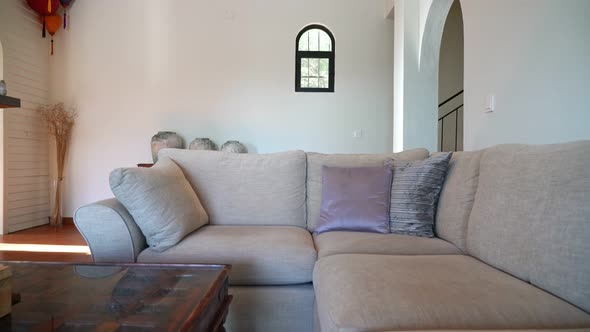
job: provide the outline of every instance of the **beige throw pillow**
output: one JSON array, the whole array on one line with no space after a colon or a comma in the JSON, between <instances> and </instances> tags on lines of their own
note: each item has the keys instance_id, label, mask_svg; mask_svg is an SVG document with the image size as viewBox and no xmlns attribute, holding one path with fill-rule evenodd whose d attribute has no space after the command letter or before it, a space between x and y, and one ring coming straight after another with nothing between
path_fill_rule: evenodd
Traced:
<instances>
[{"instance_id":1,"label":"beige throw pillow","mask_svg":"<svg viewBox=\"0 0 590 332\"><path fill-rule=\"evenodd\" d=\"M117 199L126 207L145 236L148 244L153 250L163 251L175 245L182 240L185 236L208 223L208 216L195 193L179 167L170 158L162 158L151 168L119 168L110 173L110 186Z\"/></svg>"}]
</instances>

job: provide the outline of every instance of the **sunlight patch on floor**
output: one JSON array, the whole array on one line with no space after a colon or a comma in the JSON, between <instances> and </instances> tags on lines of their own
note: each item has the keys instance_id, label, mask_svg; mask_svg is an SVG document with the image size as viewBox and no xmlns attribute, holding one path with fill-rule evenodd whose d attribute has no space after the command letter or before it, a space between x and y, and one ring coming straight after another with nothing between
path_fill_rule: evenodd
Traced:
<instances>
[{"instance_id":1,"label":"sunlight patch on floor","mask_svg":"<svg viewBox=\"0 0 590 332\"><path fill-rule=\"evenodd\" d=\"M70 245L54 245L32 244L18 244L0 243L0 251L12 251L35 252L60 253L74 253L85 254L90 255L90 251L88 246Z\"/></svg>"}]
</instances>

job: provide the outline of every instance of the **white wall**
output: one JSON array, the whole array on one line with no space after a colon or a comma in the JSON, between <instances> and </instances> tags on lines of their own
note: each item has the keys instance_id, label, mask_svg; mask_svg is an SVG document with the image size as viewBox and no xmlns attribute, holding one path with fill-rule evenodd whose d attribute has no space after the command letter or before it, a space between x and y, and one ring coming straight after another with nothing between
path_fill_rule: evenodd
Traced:
<instances>
[{"instance_id":1,"label":"white wall","mask_svg":"<svg viewBox=\"0 0 590 332\"><path fill-rule=\"evenodd\" d=\"M108 186L108 174L114 168L150 161L149 139L158 130L176 130L189 141L196 137L210 137L219 144L231 138L245 142L251 151L261 153L292 149L327 152L384 152L392 150L393 56L393 22L384 18L383 1L333 0L278 1L266 0L242 0L208 1L102 0L104 1L77 1L70 12L70 30L58 36L52 66L54 77L52 98L78 107L79 116L74 132L65 181L64 215L71 215L76 207L112 195ZM336 71L335 94L294 93L294 68L295 38L301 27L314 22L323 23L331 29L336 39ZM353 129L363 129L362 139L352 139Z\"/></svg>"},{"instance_id":2,"label":"white wall","mask_svg":"<svg viewBox=\"0 0 590 332\"><path fill-rule=\"evenodd\" d=\"M394 15L394 63L393 80L394 84L393 127L393 152L401 152L404 148L404 114L403 110L404 104L404 92L405 82L404 78L405 60L404 51L406 30L404 17L405 19L406 15L405 0L395 0Z\"/></svg>"},{"instance_id":3,"label":"white wall","mask_svg":"<svg viewBox=\"0 0 590 332\"><path fill-rule=\"evenodd\" d=\"M1 0L0 5L0 40L3 49L4 79L7 83L9 95L21 99L21 109L7 109L0 111L1 125L0 131L3 159L0 196L3 196L4 207L1 212L1 232L5 233L48 223L49 209L49 174L48 139L46 129L35 110L49 101L49 39L41 39L41 27L37 15L27 6L25 1L15 0Z\"/></svg>"},{"instance_id":4,"label":"white wall","mask_svg":"<svg viewBox=\"0 0 590 332\"><path fill-rule=\"evenodd\" d=\"M590 107L587 100L590 94L590 1L584 0L559 1L555 0L488 0L484 1L462 1L465 29L465 150L478 149L497 144L514 142L541 144L586 139L590 139ZM483 113L484 98L490 93L495 93L498 110L494 113Z\"/></svg>"},{"instance_id":5,"label":"white wall","mask_svg":"<svg viewBox=\"0 0 590 332\"><path fill-rule=\"evenodd\" d=\"M538 144L590 139L590 108L587 103L590 87L590 0L480 0L476 1L461 1L464 24L464 71L465 102L464 121L464 150L473 150L503 143L533 143ZM440 18L445 18L452 0L421 0L417 9L403 17L405 30L400 41L396 31L395 54L401 51L397 45L403 45L404 60L395 59L396 64L403 63L403 68L394 67L396 71L404 71L403 81L398 74L395 83L394 118L403 118L403 142L394 142L394 146L401 146L405 149L421 145L430 148L436 141L436 128L432 126L436 112L435 103L438 87L431 82L438 82L438 64L433 74L431 64L439 59L435 46L439 37ZM497 112L483 113L486 95L495 93ZM397 6L416 2L409 0L396 0L396 20L400 14ZM404 96L397 94L399 84L403 85ZM418 69L414 65L417 54L420 60ZM416 32L424 34L417 37Z\"/></svg>"}]
</instances>

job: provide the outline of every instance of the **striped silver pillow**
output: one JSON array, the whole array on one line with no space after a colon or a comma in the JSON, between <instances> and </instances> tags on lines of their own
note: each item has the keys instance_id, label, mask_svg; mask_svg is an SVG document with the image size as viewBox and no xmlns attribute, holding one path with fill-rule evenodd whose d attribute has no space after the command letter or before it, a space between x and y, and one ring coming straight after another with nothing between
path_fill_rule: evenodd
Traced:
<instances>
[{"instance_id":1,"label":"striped silver pillow","mask_svg":"<svg viewBox=\"0 0 590 332\"><path fill-rule=\"evenodd\" d=\"M392 167L393 171L390 211L390 227L391 233L424 237L433 237L435 214L439 197L446 175L452 153L443 153L423 160L417 161L387 160L384 165Z\"/></svg>"}]
</instances>

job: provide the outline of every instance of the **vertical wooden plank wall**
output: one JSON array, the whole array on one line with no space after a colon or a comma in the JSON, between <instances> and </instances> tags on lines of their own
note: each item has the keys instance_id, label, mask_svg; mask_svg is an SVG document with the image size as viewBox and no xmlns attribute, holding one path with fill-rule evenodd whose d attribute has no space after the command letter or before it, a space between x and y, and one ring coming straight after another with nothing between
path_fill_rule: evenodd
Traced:
<instances>
[{"instance_id":1,"label":"vertical wooden plank wall","mask_svg":"<svg viewBox=\"0 0 590 332\"><path fill-rule=\"evenodd\" d=\"M49 102L49 38L42 39L39 18L26 4L25 0L1 0L0 5L0 40L3 50L4 79L8 86L9 95L21 99L21 109L7 109L2 111L2 129L3 171L2 184L3 190L2 233L8 233L48 223L50 188L48 141L47 131L35 110L40 106Z\"/></svg>"}]
</instances>

